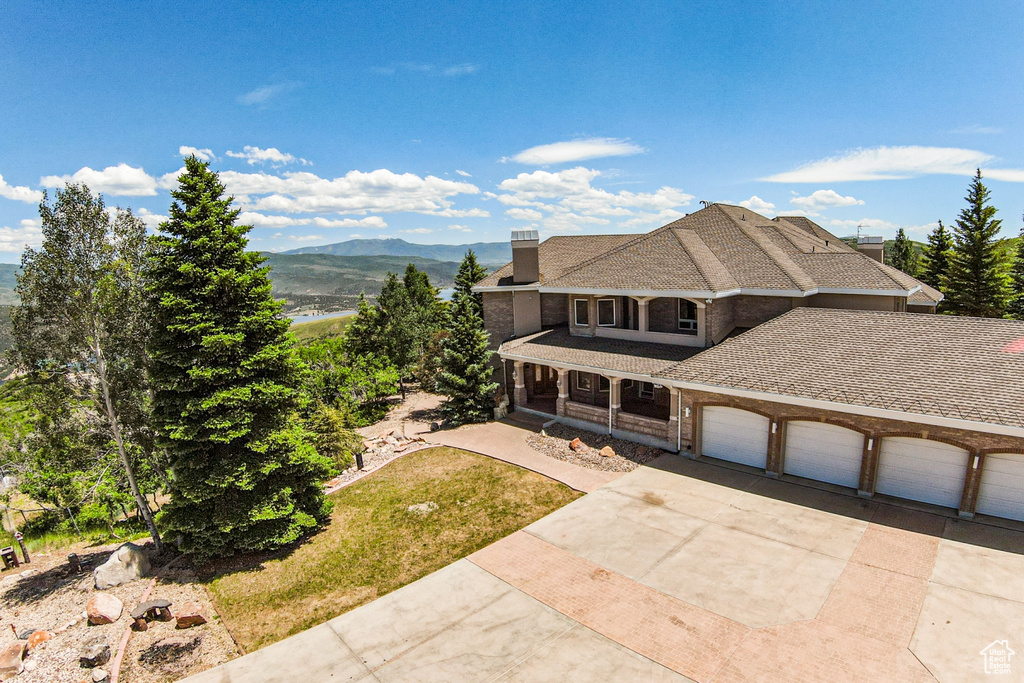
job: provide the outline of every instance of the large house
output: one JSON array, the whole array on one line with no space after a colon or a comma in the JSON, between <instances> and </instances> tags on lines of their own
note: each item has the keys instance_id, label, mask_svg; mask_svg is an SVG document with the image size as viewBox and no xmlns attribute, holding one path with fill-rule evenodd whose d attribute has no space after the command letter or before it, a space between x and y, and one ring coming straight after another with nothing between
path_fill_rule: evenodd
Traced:
<instances>
[{"instance_id":1,"label":"large house","mask_svg":"<svg viewBox=\"0 0 1024 683\"><path fill-rule=\"evenodd\" d=\"M711 457L759 469L769 476L799 476L850 488L867 497L878 493L954 508L967 518L977 513L1024 520L1024 322L931 315L942 294L882 262L880 240L867 238L857 250L805 217L766 218L742 207L715 204L644 235L555 236L540 243L534 230L513 232L513 261L480 282L486 324L500 364L500 376L516 410L539 413L566 424L656 446L692 457Z\"/></svg>"}]
</instances>

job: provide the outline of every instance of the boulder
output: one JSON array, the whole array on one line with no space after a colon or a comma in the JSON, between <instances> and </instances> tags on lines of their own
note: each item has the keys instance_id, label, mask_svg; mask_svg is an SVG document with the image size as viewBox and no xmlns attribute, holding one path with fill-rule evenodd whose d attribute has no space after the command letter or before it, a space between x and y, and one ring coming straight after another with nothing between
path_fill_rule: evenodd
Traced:
<instances>
[{"instance_id":1,"label":"boulder","mask_svg":"<svg viewBox=\"0 0 1024 683\"><path fill-rule=\"evenodd\" d=\"M603 457L614 457L616 454L614 450L610 446L606 446L599 450L599 455Z\"/></svg>"},{"instance_id":2,"label":"boulder","mask_svg":"<svg viewBox=\"0 0 1024 683\"><path fill-rule=\"evenodd\" d=\"M22 640L18 640L7 645L0 651L0 681L8 680L18 675L23 671L24 667L23 659L24 659L27 642Z\"/></svg>"},{"instance_id":3,"label":"boulder","mask_svg":"<svg viewBox=\"0 0 1024 683\"><path fill-rule=\"evenodd\" d=\"M106 670L97 667L92 670L91 675L92 681L95 683L100 683L108 679L109 674Z\"/></svg>"},{"instance_id":4,"label":"boulder","mask_svg":"<svg viewBox=\"0 0 1024 683\"><path fill-rule=\"evenodd\" d=\"M574 451L580 451L585 449L586 447L578 436L569 443L569 448Z\"/></svg>"},{"instance_id":5,"label":"boulder","mask_svg":"<svg viewBox=\"0 0 1024 683\"><path fill-rule=\"evenodd\" d=\"M150 569L149 559L141 547L131 543L126 543L121 546L101 565L94 570L94 579L95 587L101 590L120 585L140 578L149 573Z\"/></svg>"},{"instance_id":6,"label":"boulder","mask_svg":"<svg viewBox=\"0 0 1024 683\"><path fill-rule=\"evenodd\" d=\"M99 634L81 644L79 652L79 657L80 665L84 667L91 668L101 666L110 660L111 652L110 647L105 637Z\"/></svg>"},{"instance_id":7,"label":"boulder","mask_svg":"<svg viewBox=\"0 0 1024 683\"><path fill-rule=\"evenodd\" d=\"M88 620L90 624L95 625L107 624L112 623L119 618L123 610L123 602L115 596L107 593L94 593L90 598L87 604L86 611L88 615Z\"/></svg>"},{"instance_id":8,"label":"boulder","mask_svg":"<svg viewBox=\"0 0 1024 683\"><path fill-rule=\"evenodd\" d=\"M27 638L28 648L30 650L48 641L53 637L53 633L46 631L35 631Z\"/></svg>"},{"instance_id":9,"label":"boulder","mask_svg":"<svg viewBox=\"0 0 1024 683\"><path fill-rule=\"evenodd\" d=\"M182 629L204 624L208 621L205 608L195 601L188 601L183 604L175 616L176 620L176 628Z\"/></svg>"}]
</instances>

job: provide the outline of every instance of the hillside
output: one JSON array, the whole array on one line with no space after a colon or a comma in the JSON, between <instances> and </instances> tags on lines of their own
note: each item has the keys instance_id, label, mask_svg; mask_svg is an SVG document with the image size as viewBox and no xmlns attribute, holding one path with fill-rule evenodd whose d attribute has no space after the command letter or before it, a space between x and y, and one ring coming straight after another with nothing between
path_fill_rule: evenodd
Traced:
<instances>
[{"instance_id":1,"label":"hillside","mask_svg":"<svg viewBox=\"0 0 1024 683\"><path fill-rule=\"evenodd\" d=\"M416 257L400 256L340 256L328 254L265 254L273 283L273 296L287 301L286 310L293 311L299 309L334 310L353 309L361 292L371 295L378 295L389 271L401 275L410 262L429 275L432 285L443 288L452 286L459 264Z\"/></svg>"},{"instance_id":2,"label":"hillside","mask_svg":"<svg viewBox=\"0 0 1024 683\"><path fill-rule=\"evenodd\" d=\"M285 254L330 254L342 256L359 256L380 255L416 257L441 261L460 262L468 249L472 249L481 265L503 265L511 260L511 247L509 242L476 243L456 245L436 244L413 244L401 239L355 239L338 243L300 248L285 252Z\"/></svg>"},{"instance_id":3,"label":"hillside","mask_svg":"<svg viewBox=\"0 0 1024 683\"><path fill-rule=\"evenodd\" d=\"M17 304L17 298L14 292L16 284L15 275L20 271L20 266L16 264L12 264L0 263L0 306L5 306Z\"/></svg>"}]
</instances>

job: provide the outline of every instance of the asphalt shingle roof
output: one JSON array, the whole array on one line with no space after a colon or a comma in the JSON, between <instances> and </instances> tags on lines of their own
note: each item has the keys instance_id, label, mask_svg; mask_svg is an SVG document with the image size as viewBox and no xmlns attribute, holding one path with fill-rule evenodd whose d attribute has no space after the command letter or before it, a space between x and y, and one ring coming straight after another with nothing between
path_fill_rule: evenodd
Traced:
<instances>
[{"instance_id":1,"label":"asphalt shingle roof","mask_svg":"<svg viewBox=\"0 0 1024 683\"><path fill-rule=\"evenodd\" d=\"M499 349L499 354L520 356L542 361L583 366L603 370L642 375L651 375L670 368L683 360L701 352L702 348L569 335L567 328L555 328L504 342Z\"/></svg>"},{"instance_id":2,"label":"asphalt shingle roof","mask_svg":"<svg viewBox=\"0 0 1024 683\"><path fill-rule=\"evenodd\" d=\"M1024 427L1024 321L889 312L798 308L657 373L661 378L705 385L712 392L716 387L740 389L987 423Z\"/></svg>"},{"instance_id":3,"label":"asphalt shingle roof","mask_svg":"<svg viewBox=\"0 0 1024 683\"><path fill-rule=\"evenodd\" d=\"M599 254L603 254L625 242L636 239L636 235L591 235L557 236L549 238L539 245L540 282L543 284L558 277L573 267ZM488 287L512 285L512 264L509 263L484 278L477 286Z\"/></svg>"}]
</instances>

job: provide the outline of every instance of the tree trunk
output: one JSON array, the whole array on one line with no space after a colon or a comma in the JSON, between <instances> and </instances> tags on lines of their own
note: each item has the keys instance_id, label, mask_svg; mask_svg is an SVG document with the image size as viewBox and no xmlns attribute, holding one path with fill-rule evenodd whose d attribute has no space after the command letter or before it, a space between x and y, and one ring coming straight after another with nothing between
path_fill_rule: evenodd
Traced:
<instances>
[{"instance_id":1,"label":"tree trunk","mask_svg":"<svg viewBox=\"0 0 1024 683\"><path fill-rule=\"evenodd\" d=\"M96 342L94 349L97 360L97 373L103 395L103 400L106 413L121 461L125 469L130 487L140 512L153 539L157 553L162 552L162 541L147 503L138 486L124 443L120 428L112 402L107 379L105 361L100 345Z\"/></svg>"}]
</instances>

